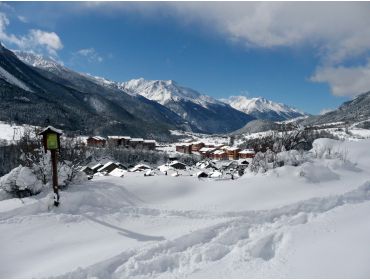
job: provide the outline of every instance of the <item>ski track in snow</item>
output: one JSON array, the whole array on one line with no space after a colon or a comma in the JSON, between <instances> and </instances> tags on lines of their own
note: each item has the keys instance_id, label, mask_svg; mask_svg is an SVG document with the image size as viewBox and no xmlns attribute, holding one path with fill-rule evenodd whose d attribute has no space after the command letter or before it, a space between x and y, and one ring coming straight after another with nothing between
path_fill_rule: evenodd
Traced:
<instances>
[{"instance_id":1,"label":"ski track in snow","mask_svg":"<svg viewBox=\"0 0 370 280\"><path fill-rule=\"evenodd\" d=\"M198 271L205 266L214 264L226 257L241 258L245 261L259 260L265 262L271 261L278 254L279 248L285 237L286 228L306 223L316 216L341 206L365 202L370 200L370 180L356 189L343 194L305 200L297 203L270 210L215 213L209 213L194 211L168 211L146 208L137 208L137 215L176 215L194 218L228 218L228 220L184 235L177 238L148 244L142 248L125 251L112 258L85 268L79 268L75 271L59 276L63 278L126 278L191 277L191 274ZM129 207L124 210L133 210Z\"/></svg>"}]
</instances>

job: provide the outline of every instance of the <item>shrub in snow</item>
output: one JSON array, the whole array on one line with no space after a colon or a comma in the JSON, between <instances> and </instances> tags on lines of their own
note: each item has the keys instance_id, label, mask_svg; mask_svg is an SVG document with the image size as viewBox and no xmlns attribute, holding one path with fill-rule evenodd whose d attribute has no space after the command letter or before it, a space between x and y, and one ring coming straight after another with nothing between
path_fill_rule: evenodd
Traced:
<instances>
[{"instance_id":1,"label":"shrub in snow","mask_svg":"<svg viewBox=\"0 0 370 280\"><path fill-rule=\"evenodd\" d=\"M296 150L292 150L288 151L284 151L277 154L277 161L279 166L289 165L292 166L298 166L305 162L306 160L303 153Z\"/></svg>"},{"instance_id":2,"label":"shrub in snow","mask_svg":"<svg viewBox=\"0 0 370 280\"><path fill-rule=\"evenodd\" d=\"M34 173L31 169L27 167L20 166L12 170L10 173L9 173L0 178L0 188L4 190L9 193L11 193L17 196L31 195L41 192L43 185L41 181Z\"/></svg>"},{"instance_id":3,"label":"shrub in snow","mask_svg":"<svg viewBox=\"0 0 370 280\"><path fill-rule=\"evenodd\" d=\"M342 142L337 140L330 139L324 138L320 138L322 139L316 139L313 143L313 147L311 151L313 155L317 158L332 159L339 159L344 162L348 160L348 150L344 147L341 146Z\"/></svg>"},{"instance_id":4,"label":"shrub in snow","mask_svg":"<svg viewBox=\"0 0 370 280\"><path fill-rule=\"evenodd\" d=\"M299 176L304 177L309 181L313 183L323 182L326 181L337 180L340 178L338 174L334 172L328 167L321 164L307 163L305 163L300 167Z\"/></svg>"},{"instance_id":5,"label":"shrub in snow","mask_svg":"<svg viewBox=\"0 0 370 280\"><path fill-rule=\"evenodd\" d=\"M260 152L256 154L251 163L249 166L250 171L257 173L264 173L268 170L279 166L278 164L277 157L276 153L269 149L264 153Z\"/></svg>"}]
</instances>

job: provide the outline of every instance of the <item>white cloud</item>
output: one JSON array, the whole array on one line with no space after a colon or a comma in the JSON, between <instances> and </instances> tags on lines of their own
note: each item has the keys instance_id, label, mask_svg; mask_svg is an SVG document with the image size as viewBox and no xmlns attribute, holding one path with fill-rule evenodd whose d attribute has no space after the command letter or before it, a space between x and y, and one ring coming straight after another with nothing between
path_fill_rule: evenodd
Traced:
<instances>
[{"instance_id":1,"label":"white cloud","mask_svg":"<svg viewBox=\"0 0 370 280\"><path fill-rule=\"evenodd\" d=\"M99 63L103 61L104 60L102 56L98 54L96 50L93 48L84 48L86 49L81 49L76 52L75 55L76 56L78 56L86 58L88 62L92 63L95 62L99 62Z\"/></svg>"},{"instance_id":2,"label":"white cloud","mask_svg":"<svg viewBox=\"0 0 370 280\"><path fill-rule=\"evenodd\" d=\"M334 95L341 96L355 96L362 93L370 91L370 59L367 64L360 66L351 67L337 66L331 66L319 67L311 78L312 81L317 82L324 82L329 84L331 91Z\"/></svg>"},{"instance_id":3,"label":"white cloud","mask_svg":"<svg viewBox=\"0 0 370 280\"><path fill-rule=\"evenodd\" d=\"M4 42L9 44L14 45L21 49L34 50L41 52L46 51L49 55L56 56L58 51L64 47L58 35L54 32L48 32L36 29L30 29L27 35L18 36L14 34L9 34L7 31L7 26L11 23L6 15L6 14L0 12L0 40Z\"/></svg>"},{"instance_id":4,"label":"white cloud","mask_svg":"<svg viewBox=\"0 0 370 280\"><path fill-rule=\"evenodd\" d=\"M23 22L24 23L28 23L28 21L26 17L19 15L17 17L19 21Z\"/></svg>"}]
</instances>

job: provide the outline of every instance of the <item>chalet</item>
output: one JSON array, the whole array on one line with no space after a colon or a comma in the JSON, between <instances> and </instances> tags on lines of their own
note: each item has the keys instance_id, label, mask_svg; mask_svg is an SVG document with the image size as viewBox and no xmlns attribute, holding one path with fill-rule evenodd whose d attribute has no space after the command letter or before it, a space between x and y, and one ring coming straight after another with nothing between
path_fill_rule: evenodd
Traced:
<instances>
[{"instance_id":1,"label":"chalet","mask_svg":"<svg viewBox=\"0 0 370 280\"><path fill-rule=\"evenodd\" d=\"M239 158L241 159L254 158L255 154L255 151L252 149L246 149L239 152Z\"/></svg>"},{"instance_id":2,"label":"chalet","mask_svg":"<svg viewBox=\"0 0 370 280\"><path fill-rule=\"evenodd\" d=\"M87 139L87 146L94 147L104 147L106 144L106 139L104 137L98 136L92 136L88 138Z\"/></svg>"},{"instance_id":3,"label":"chalet","mask_svg":"<svg viewBox=\"0 0 370 280\"><path fill-rule=\"evenodd\" d=\"M211 153L211 157L215 160L227 160L228 158L227 152L223 150L217 150Z\"/></svg>"},{"instance_id":4,"label":"chalet","mask_svg":"<svg viewBox=\"0 0 370 280\"><path fill-rule=\"evenodd\" d=\"M180 143L176 145L176 151L181 153L190 154L192 153L192 144L190 143Z\"/></svg>"},{"instance_id":5,"label":"chalet","mask_svg":"<svg viewBox=\"0 0 370 280\"><path fill-rule=\"evenodd\" d=\"M197 142L193 142L191 147L191 151L194 152L200 152L198 151L206 145L203 142L199 141Z\"/></svg>"},{"instance_id":6,"label":"chalet","mask_svg":"<svg viewBox=\"0 0 370 280\"><path fill-rule=\"evenodd\" d=\"M171 167L175 169L182 169L182 170L186 169L186 164L176 161L175 161L171 163L170 162L169 167Z\"/></svg>"},{"instance_id":7,"label":"chalet","mask_svg":"<svg viewBox=\"0 0 370 280\"><path fill-rule=\"evenodd\" d=\"M98 168L99 170L102 166L103 168L103 165L99 163L97 164L92 167L91 168L94 174L98 172Z\"/></svg>"},{"instance_id":8,"label":"chalet","mask_svg":"<svg viewBox=\"0 0 370 280\"><path fill-rule=\"evenodd\" d=\"M112 146L122 146L127 147L131 138L130 136L108 136L108 144Z\"/></svg>"},{"instance_id":9,"label":"chalet","mask_svg":"<svg viewBox=\"0 0 370 280\"><path fill-rule=\"evenodd\" d=\"M143 138L131 138L128 144L128 146L135 149L139 148L143 148L143 144L144 140Z\"/></svg>"},{"instance_id":10,"label":"chalet","mask_svg":"<svg viewBox=\"0 0 370 280\"><path fill-rule=\"evenodd\" d=\"M204 147L200 149L199 152L202 156L202 157L207 158L211 158L211 153L215 151L215 148L208 147Z\"/></svg>"},{"instance_id":11,"label":"chalet","mask_svg":"<svg viewBox=\"0 0 370 280\"><path fill-rule=\"evenodd\" d=\"M144 149L153 150L156 148L156 141L154 140L144 140L142 144Z\"/></svg>"},{"instance_id":12,"label":"chalet","mask_svg":"<svg viewBox=\"0 0 370 280\"><path fill-rule=\"evenodd\" d=\"M118 168L113 169L110 173L109 171L109 175L116 177L122 177L120 178L124 177L124 174L128 171Z\"/></svg>"},{"instance_id":13,"label":"chalet","mask_svg":"<svg viewBox=\"0 0 370 280\"><path fill-rule=\"evenodd\" d=\"M205 143L204 146L206 148L215 148L215 144L207 143Z\"/></svg>"},{"instance_id":14,"label":"chalet","mask_svg":"<svg viewBox=\"0 0 370 280\"><path fill-rule=\"evenodd\" d=\"M113 162L108 162L97 170L99 172L109 173L115 169L120 167L115 163Z\"/></svg>"},{"instance_id":15,"label":"chalet","mask_svg":"<svg viewBox=\"0 0 370 280\"><path fill-rule=\"evenodd\" d=\"M205 161L201 161L196 163L196 167L197 167L201 169L218 169L215 163L211 161L203 160Z\"/></svg>"},{"instance_id":16,"label":"chalet","mask_svg":"<svg viewBox=\"0 0 370 280\"><path fill-rule=\"evenodd\" d=\"M135 165L132 169L131 167L130 172L137 172L146 170L151 169L150 166L143 164L137 164L139 165Z\"/></svg>"},{"instance_id":17,"label":"chalet","mask_svg":"<svg viewBox=\"0 0 370 280\"><path fill-rule=\"evenodd\" d=\"M230 147L226 148L226 150L227 156L229 160L236 160L240 157L239 156L240 149L235 147Z\"/></svg>"}]
</instances>

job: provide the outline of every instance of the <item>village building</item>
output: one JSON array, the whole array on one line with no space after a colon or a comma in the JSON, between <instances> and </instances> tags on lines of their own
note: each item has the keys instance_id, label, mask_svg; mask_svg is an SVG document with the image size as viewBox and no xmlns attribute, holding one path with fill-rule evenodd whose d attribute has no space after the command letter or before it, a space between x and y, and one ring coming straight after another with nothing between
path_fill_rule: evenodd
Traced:
<instances>
[{"instance_id":1,"label":"village building","mask_svg":"<svg viewBox=\"0 0 370 280\"><path fill-rule=\"evenodd\" d=\"M229 160L235 160L239 159L239 155L240 149L236 147L228 147L226 150L227 156Z\"/></svg>"},{"instance_id":2,"label":"village building","mask_svg":"<svg viewBox=\"0 0 370 280\"><path fill-rule=\"evenodd\" d=\"M144 149L153 150L156 148L156 141L154 140L144 140L142 144Z\"/></svg>"},{"instance_id":3,"label":"village building","mask_svg":"<svg viewBox=\"0 0 370 280\"><path fill-rule=\"evenodd\" d=\"M170 162L169 167L171 167L175 169L179 169L183 170L186 169L187 165L186 167L186 164L176 161L171 163Z\"/></svg>"},{"instance_id":4,"label":"village building","mask_svg":"<svg viewBox=\"0 0 370 280\"><path fill-rule=\"evenodd\" d=\"M103 164L99 163L97 164L92 167L91 168L94 174L98 172L98 168L99 170L102 166L103 168Z\"/></svg>"},{"instance_id":5,"label":"village building","mask_svg":"<svg viewBox=\"0 0 370 280\"><path fill-rule=\"evenodd\" d=\"M227 160L228 158L227 152L223 150L217 150L211 153L211 157L215 160Z\"/></svg>"},{"instance_id":6,"label":"village building","mask_svg":"<svg viewBox=\"0 0 370 280\"><path fill-rule=\"evenodd\" d=\"M92 136L88 138L87 137L86 143L87 141L87 146L94 147L104 147L106 144L106 139L104 137L98 136Z\"/></svg>"},{"instance_id":7,"label":"village building","mask_svg":"<svg viewBox=\"0 0 370 280\"><path fill-rule=\"evenodd\" d=\"M116 177L122 177L120 178L124 177L124 174L128 171L118 168L113 169L110 173L109 171L109 175Z\"/></svg>"},{"instance_id":8,"label":"village building","mask_svg":"<svg viewBox=\"0 0 370 280\"><path fill-rule=\"evenodd\" d=\"M204 147L200 149L199 152L202 156L204 158L212 158L211 154L215 151L215 148L211 147Z\"/></svg>"},{"instance_id":9,"label":"village building","mask_svg":"<svg viewBox=\"0 0 370 280\"><path fill-rule=\"evenodd\" d=\"M130 172L138 172L146 170L151 169L151 167L147 165L143 164L139 164L135 165L132 169L131 167Z\"/></svg>"},{"instance_id":10,"label":"village building","mask_svg":"<svg viewBox=\"0 0 370 280\"><path fill-rule=\"evenodd\" d=\"M108 144L111 146L122 146L127 147L131 138L130 136L108 136Z\"/></svg>"},{"instance_id":11,"label":"village building","mask_svg":"<svg viewBox=\"0 0 370 280\"><path fill-rule=\"evenodd\" d=\"M128 145L130 145L128 146L134 149L139 149L143 148L143 144L144 140L143 138L133 138L129 141Z\"/></svg>"},{"instance_id":12,"label":"village building","mask_svg":"<svg viewBox=\"0 0 370 280\"><path fill-rule=\"evenodd\" d=\"M255 154L255 151L252 149L246 149L239 152L239 158L241 159L254 158Z\"/></svg>"},{"instance_id":13,"label":"village building","mask_svg":"<svg viewBox=\"0 0 370 280\"><path fill-rule=\"evenodd\" d=\"M198 151L206 145L203 142L199 141L197 142L193 142L191 148L192 152L200 152Z\"/></svg>"},{"instance_id":14,"label":"village building","mask_svg":"<svg viewBox=\"0 0 370 280\"><path fill-rule=\"evenodd\" d=\"M107 163L98 169L97 171L101 173L103 172L105 173L109 173L115 169L120 167L115 163L113 162L109 162Z\"/></svg>"},{"instance_id":15,"label":"village building","mask_svg":"<svg viewBox=\"0 0 370 280\"><path fill-rule=\"evenodd\" d=\"M192 152L192 144L190 143L178 143L180 144L176 144L176 152L188 154L191 154Z\"/></svg>"}]
</instances>

